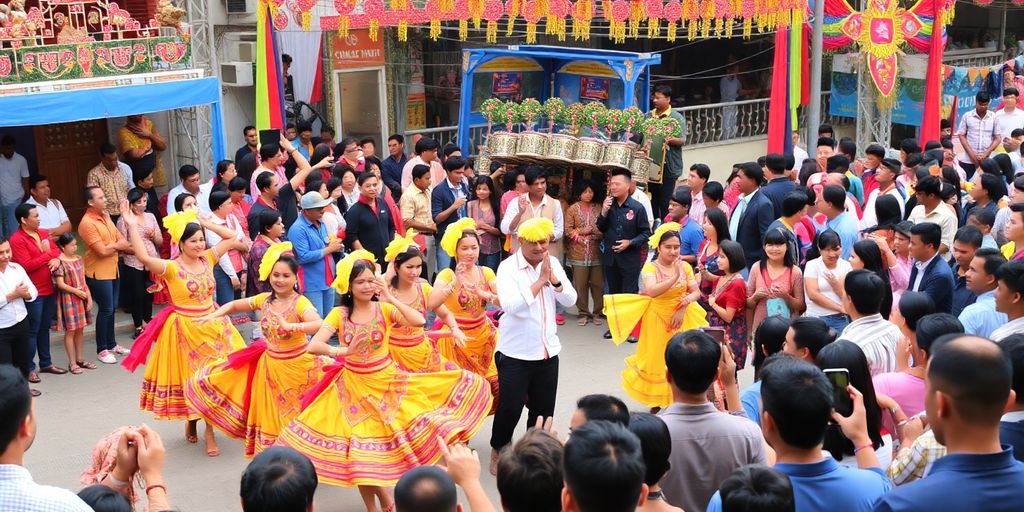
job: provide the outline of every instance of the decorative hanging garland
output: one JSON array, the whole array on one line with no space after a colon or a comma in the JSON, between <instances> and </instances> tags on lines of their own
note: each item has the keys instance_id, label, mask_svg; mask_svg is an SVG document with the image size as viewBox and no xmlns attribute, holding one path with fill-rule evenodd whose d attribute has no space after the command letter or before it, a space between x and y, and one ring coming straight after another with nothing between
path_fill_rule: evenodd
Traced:
<instances>
[{"instance_id":1,"label":"decorative hanging garland","mask_svg":"<svg viewBox=\"0 0 1024 512\"><path fill-rule=\"evenodd\" d=\"M309 30L318 23L321 30L335 30L344 35L352 28L368 28L372 39L376 39L380 28L389 26L398 27L399 40L405 41L408 26L428 25L430 38L440 38L442 22L457 22L460 40L467 39L471 21L475 30L485 30L487 42L496 42L499 26L504 18L506 36L511 36L517 24L525 25L527 42L535 42L538 25L544 23L544 33L564 41L569 31L575 40L589 40L592 23L596 15L608 23L608 36L616 42L639 38L643 24L647 24L646 37L662 37L662 26L666 27L664 37L673 42L681 26L686 26L688 38L705 37L731 37L735 21L741 23L744 37L750 37L755 26L759 32L774 30L779 24L789 24L791 10L808 8L805 0L503 0L429 0L420 7L410 0L333 0L334 14L314 16L317 3L313 0L296 0L291 6L304 29ZM279 17L284 18L283 0L260 0L261 5L269 5L276 26Z\"/></svg>"}]
</instances>

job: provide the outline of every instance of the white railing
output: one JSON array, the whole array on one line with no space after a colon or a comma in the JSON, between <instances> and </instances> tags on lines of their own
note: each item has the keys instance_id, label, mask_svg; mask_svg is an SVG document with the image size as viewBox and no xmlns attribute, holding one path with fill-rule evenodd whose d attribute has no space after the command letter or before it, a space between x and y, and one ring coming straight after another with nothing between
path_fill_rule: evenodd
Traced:
<instances>
[{"instance_id":1,"label":"white railing","mask_svg":"<svg viewBox=\"0 0 1024 512\"><path fill-rule=\"evenodd\" d=\"M681 114L685 121L685 146L724 144L737 140L765 136L767 132L769 105L769 98L680 107L675 110ZM446 126L406 131L406 138L417 134L432 137L443 145L449 142L456 142L458 126ZM844 125L854 123L852 118L833 117L828 114L829 106L830 92L826 91L822 93L822 122L834 125ZM471 148L475 148L482 144L485 137L486 127L475 127L470 129ZM798 113L801 127L806 121L806 110L802 107Z\"/></svg>"},{"instance_id":2,"label":"white railing","mask_svg":"<svg viewBox=\"0 0 1024 512\"><path fill-rule=\"evenodd\" d=\"M973 49L967 50L954 50L945 52L942 59L944 64L952 66L971 67L982 67L993 66L1005 61L1006 57L1004 52L996 50Z\"/></svg>"}]
</instances>

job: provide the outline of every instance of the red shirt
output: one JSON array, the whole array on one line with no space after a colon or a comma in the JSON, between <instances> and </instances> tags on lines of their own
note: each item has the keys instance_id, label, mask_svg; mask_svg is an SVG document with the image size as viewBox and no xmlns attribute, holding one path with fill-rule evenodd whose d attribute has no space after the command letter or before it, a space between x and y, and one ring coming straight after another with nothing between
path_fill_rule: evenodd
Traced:
<instances>
[{"instance_id":1,"label":"red shirt","mask_svg":"<svg viewBox=\"0 0 1024 512\"><path fill-rule=\"evenodd\" d=\"M22 226L10 236L10 241L12 252L12 260L22 266L37 289L39 296L48 296L55 293L55 289L48 264L51 260L59 257L60 252L55 243L49 240L47 231L41 228L37 232L38 240L26 232ZM41 247L41 243L49 246L45 252Z\"/></svg>"},{"instance_id":2,"label":"red shirt","mask_svg":"<svg viewBox=\"0 0 1024 512\"><path fill-rule=\"evenodd\" d=\"M718 306L726 309L730 308L734 308L739 316L745 311L747 297L746 294L746 287L744 281L741 276L737 276L722 289L715 301Z\"/></svg>"}]
</instances>

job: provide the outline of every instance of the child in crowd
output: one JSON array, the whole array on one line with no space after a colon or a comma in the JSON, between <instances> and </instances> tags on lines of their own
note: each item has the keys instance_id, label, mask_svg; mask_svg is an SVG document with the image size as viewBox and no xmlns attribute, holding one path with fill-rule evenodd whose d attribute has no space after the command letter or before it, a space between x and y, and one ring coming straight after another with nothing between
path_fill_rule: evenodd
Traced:
<instances>
[{"instance_id":1,"label":"child in crowd","mask_svg":"<svg viewBox=\"0 0 1024 512\"><path fill-rule=\"evenodd\" d=\"M57 327L65 330L64 342L69 364L69 373L80 374L84 369L96 369L96 365L84 359L83 348L84 328L91 323L89 316L93 304L93 300L85 279L83 261L77 254L77 242L72 232L66 232L58 238L57 243L61 251L59 266L54 272L55 279L58 290Z\"/></svg>"}]
</instances>

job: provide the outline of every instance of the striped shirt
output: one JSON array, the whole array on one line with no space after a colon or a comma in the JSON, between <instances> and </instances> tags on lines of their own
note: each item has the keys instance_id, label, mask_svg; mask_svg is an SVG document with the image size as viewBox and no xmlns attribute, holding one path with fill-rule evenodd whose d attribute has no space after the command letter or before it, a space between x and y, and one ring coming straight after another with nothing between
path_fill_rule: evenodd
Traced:
<instances>
[{"instance_id":1,"label":"striped shirt","mask_svg":"<svg viewBox=\"0 0 1024 512\"><path fill-rule=\"evenodd\" d=\"M28 470L21 466L10 464L1 464L0 469L0 510L7 512L92 512L91 508L69 490L50 486L40 485L34 482Z\"/></svg>"},{"instance_id":2,"label":"striped shirt","mask_svg":"<svg viewBox=\"0 0 1024 512\"><path fill-rule=\"evenodd\" d=\"M895 350L901 335L900 329L890 322L882 318L881 314L874 314L852 321L843 331L839 339L849 341L859 346L867 357L871 376L894 371L896 366Z\"/></svg>"}]
</instances>

